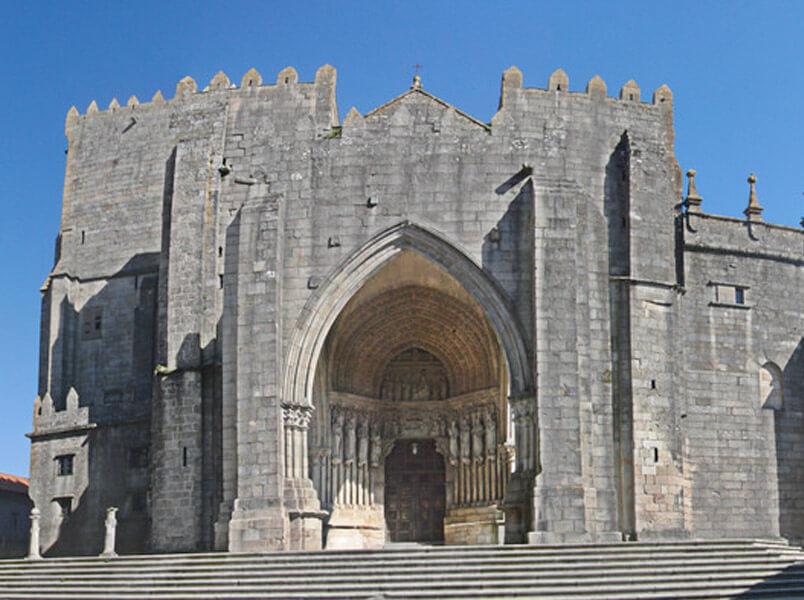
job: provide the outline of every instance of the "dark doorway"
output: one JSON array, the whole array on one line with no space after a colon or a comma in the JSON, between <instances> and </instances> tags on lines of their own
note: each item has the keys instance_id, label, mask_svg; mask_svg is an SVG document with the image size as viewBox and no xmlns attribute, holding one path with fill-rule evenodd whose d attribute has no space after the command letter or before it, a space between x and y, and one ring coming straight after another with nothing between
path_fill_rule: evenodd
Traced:
<instances>
[{"instance_id":1,"label":"dark doorway","mask_svg":"<svg viewBox=\"0 0 804 600\"><path fill-rule=\"evenodd\" d=\"M385 515L391 542L443 542L444 536L443 526L445 509L445 470L443 458L436 452L434 440L399 440L386 460L385 467Z\"/></svg>"}]
</instances>

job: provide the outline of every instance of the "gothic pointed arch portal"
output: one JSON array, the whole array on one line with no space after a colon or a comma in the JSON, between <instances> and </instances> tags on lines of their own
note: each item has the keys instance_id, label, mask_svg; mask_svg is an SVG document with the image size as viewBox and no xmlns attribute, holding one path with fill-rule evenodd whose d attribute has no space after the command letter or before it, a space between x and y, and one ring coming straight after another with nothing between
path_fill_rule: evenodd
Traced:
<instances>
[{"instance_id":1,"label":"gothic pointed arch portal","mask_svg":"<svg viewBox=\"0 0 804 600\"><path fill-rule=\"evenodd\" d=\"M521 335L502 298L483 273L461 253L420 228L405 224L375 239L374 249L358 251L330 280L311 315L319 327L308 326L308 339L295 339L293 347L310 360L297 362L285 397L314 408L308 439L309 471L323 508L328 511L327 547L377 547L389 541L443 540L447 543L495 543L500 537L502 514L499 509L510 473L512 430L507 398L512 393L519 396L531 386ZM442 465L431 472L421 471L423 464ZM439 455L422 461L422 455L432 449ZM442 263L445 253L452 259Z\"/></svg>"}]
</instances>

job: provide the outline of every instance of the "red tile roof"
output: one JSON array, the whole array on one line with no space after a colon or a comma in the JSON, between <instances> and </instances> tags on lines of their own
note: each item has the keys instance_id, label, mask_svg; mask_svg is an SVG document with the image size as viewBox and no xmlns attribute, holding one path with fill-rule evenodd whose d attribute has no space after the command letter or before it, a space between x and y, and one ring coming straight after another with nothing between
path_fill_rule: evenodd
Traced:
<instances>
[{"instance_id":1,"label":"red tile roof","mask_svg":"<svg viewBox=\"0 0 804 600\"><path fill-rule=\"evenodd\" d=\"M29 479L8 474L0 473L0 490L20 493L27 494L29 486Z\"/></svg>"}]
</instances>

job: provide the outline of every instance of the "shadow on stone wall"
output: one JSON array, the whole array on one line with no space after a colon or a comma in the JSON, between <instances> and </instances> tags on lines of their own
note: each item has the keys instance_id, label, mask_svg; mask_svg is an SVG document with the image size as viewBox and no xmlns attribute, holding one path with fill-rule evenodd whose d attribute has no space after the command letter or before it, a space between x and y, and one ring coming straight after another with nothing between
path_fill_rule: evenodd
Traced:
<instances>
[{"instance_id":1,"label":"shadow on stone wall","mask_svg":"<svg viewBox=\"0 0 804 600\"><path fill-rule=\"evenodd\" d=\"M802 339L788 361L782 369L783 399L781 408L774 411L774 418L779 506L779 534L797 544L801 544L804 539L804 339Z\"/></svg>"},{"instance_id":2,"label":"shadow on stone wall","mask_svg":"<svg viewBox=\"0 0 804 600\"><path fill-rule=\"evenodd\" d=\"M130 450L149 447L152 379L155 360L156 286L159 253L143 253L135 256L107 280L107 284L81 306L80 312L66 294L60 301L60 327L54 346L52 370L59 375L50 382L53 410L38 417L37 433L63 429L62 422L67 423L67 431L33 438L32 443L39 446L32 486L43 516L43 543L49 538L47 523L59 523L55 541L42 549L45 556L86 555L102 551L105 511L108 506L118 506L118 553L145 552L150 528L147 501L150 483L147 457L139 464L130 457ZM75 453L74 474L56 476L55 456ZM61 518L58 498L72 498L70 514ZM72 388L78 394L77 408L68 406L67 397Z\"/></svg>"}]
</instances>

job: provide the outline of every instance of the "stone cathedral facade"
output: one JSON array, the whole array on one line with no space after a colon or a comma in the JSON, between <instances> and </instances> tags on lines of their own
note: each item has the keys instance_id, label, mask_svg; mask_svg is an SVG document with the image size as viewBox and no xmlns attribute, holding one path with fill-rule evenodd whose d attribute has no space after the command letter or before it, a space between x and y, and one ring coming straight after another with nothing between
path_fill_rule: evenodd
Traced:
<instances>
[{"instance_id":1,"label":"stone cathedral facade","mask_svg":"<svg viewBox=\"0 0 804 600\"><path fill-rule=\"evenodd\" d=\"M546 89L524 88L517 68L504 71L499 109L489 124L481 122L425 91L417 77L409 91L362 116L354 108L339 122L333 67L323 66L307 84L289 67L270 85L253 69L236 86L221 72L200 92L191 78L180 80L173 98L89 108L66 116L68 148L62 218L54 267L43 286L40 374L31 438L31 497L42 513L42 549L51 555L99 553L106 507L118 506L118 552L246 551L327 548L375 548L394 541L458 544L531 543L733 537L803 537L804 503L804 231L763 222L752 177L744 219L706 215L693 176L685 193L673 148L673 97L664 85L645 103L633 81L611 98L602 79L594 77L583 92L571 92L563 70L551 75Z\"/></svg>"}]
</instances>

